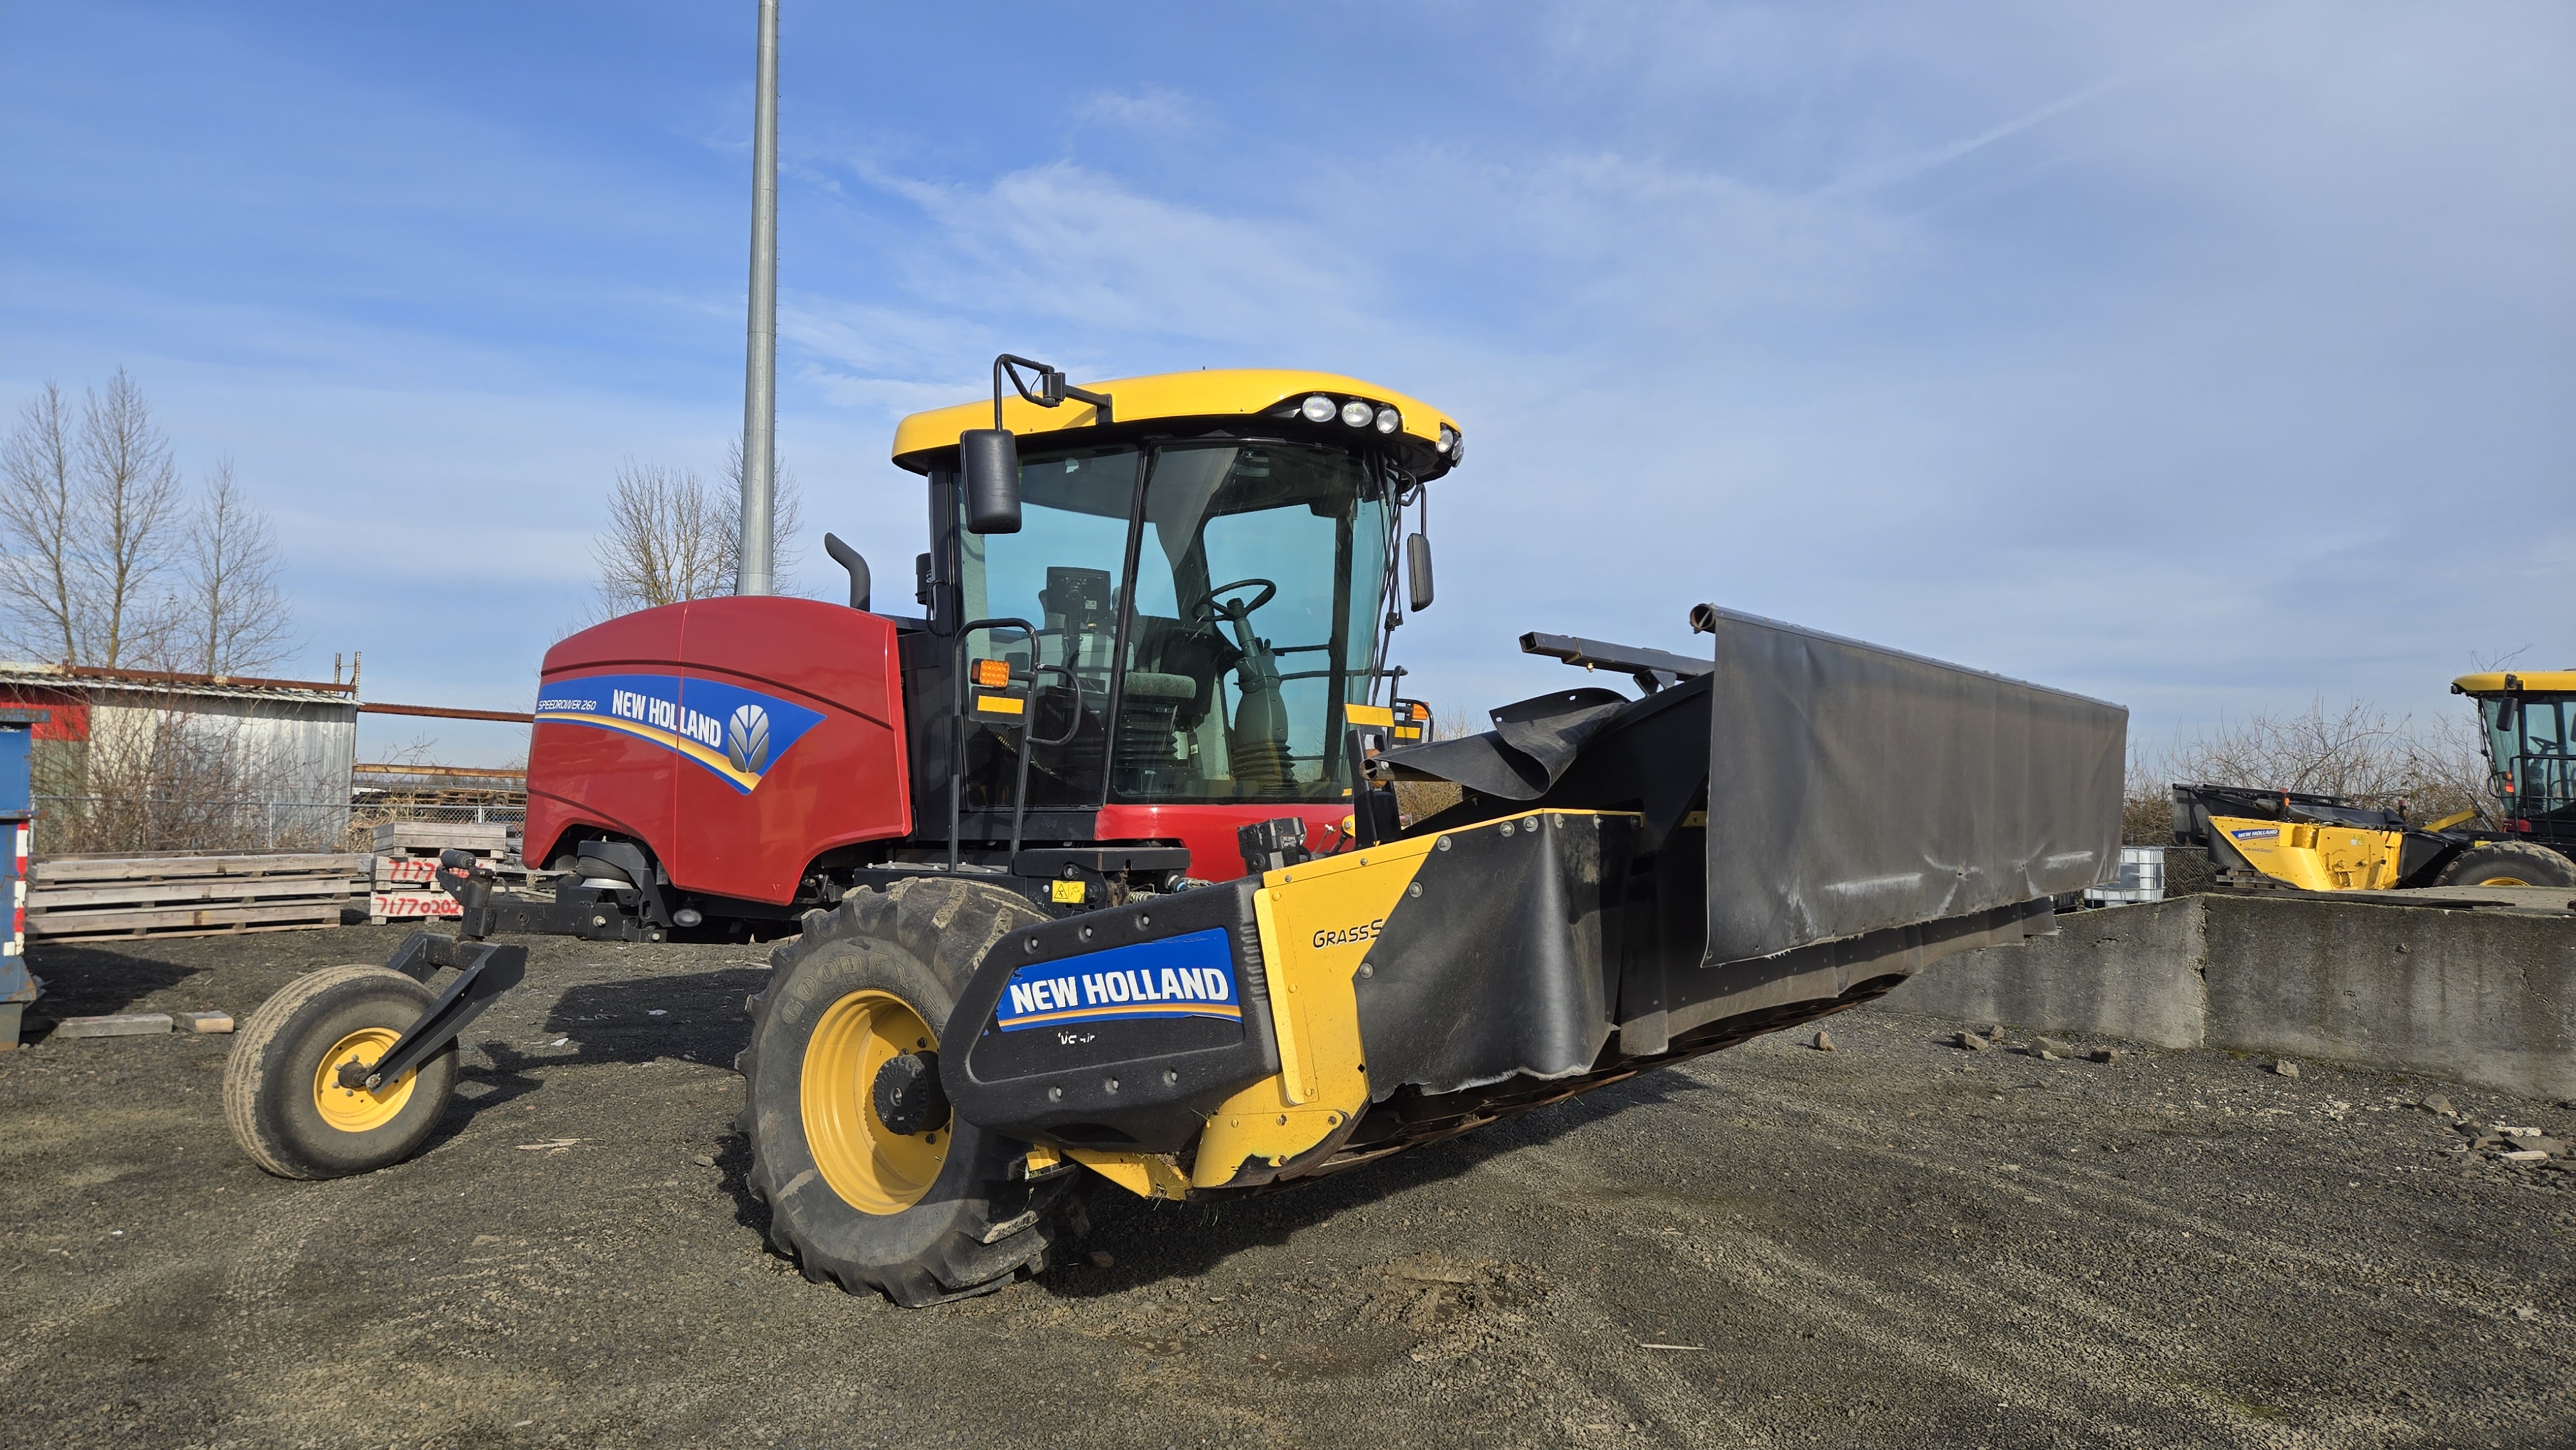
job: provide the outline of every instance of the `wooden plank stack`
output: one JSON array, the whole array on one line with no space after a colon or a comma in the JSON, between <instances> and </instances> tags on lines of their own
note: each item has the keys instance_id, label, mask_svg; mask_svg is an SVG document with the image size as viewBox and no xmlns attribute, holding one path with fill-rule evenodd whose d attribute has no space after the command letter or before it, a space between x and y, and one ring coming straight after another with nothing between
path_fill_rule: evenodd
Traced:
<instances>
[{"instance_id":1,"label":"wooden plank stack","mask_svg":"<svg viewBox=\"0 0 2576 1450\"><path fill-rule=\"evenodd\" d=\"M51 856L31 863L25 925L30 939L81 940L311 929L340 926L343 906L355 905L355 886L367 869L367 857L336 853L229 855L161 853L135 856Z\"/></svg>"},{"instance_id":2,"label":"wooden plank stack","mask_svg":"<svg viewBox=\"0 0 2576 1450\"><path fill-rule=\"evenodd\" d=\"M499 822L442 822L394 821L374 826L372 846L377 855L426 857L434 862L444 849L464 849L488 860L499 860L509 849L509 825Z\"/></svg>"}]
</instances>

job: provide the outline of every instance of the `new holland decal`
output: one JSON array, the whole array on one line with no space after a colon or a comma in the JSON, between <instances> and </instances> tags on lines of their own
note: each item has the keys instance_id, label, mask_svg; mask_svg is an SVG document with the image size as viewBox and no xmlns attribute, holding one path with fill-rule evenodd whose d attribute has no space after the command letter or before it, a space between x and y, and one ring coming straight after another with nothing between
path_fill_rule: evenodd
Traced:
<instances>
[{"instance_id":1,"label":"new holland decal","mask_svg":"<svg viewBox=\"0 0 2576 1450\"><path fill-rule=\"evenodd\" d=\"M661 675L602 675L550 682L543 687L535 708L537 723L578 725L627 733L679 754L747 795L823 715L801 706L737 686L699 678Z\"/></svg>"},{"instance_id":2,"label":"new holland decal","mask_svg":"<svg viewBox=\"0 0 2576 1450\"><path fill-rule=\"evenodd\" d=\"M2229 831L2231 838L2239 840L2259 840L2276 839L2281 833L2275 826L2262 828L2242 828Z\"/></svg>"},{"instance_id":3,"label":"new holland decal","mask_svg":"<svg viewBox=\"0 0 2576 1450\"><path fill-rule=\"evenodd\" d=\"M996 1023L1004 1032L1093 1021L1202 1015L1240 1021L1243 1012L1236 991L1227 931L1211 928L1177 937L1119 947L1062 960L1025 966L1012 973L998 1008Z\"/></svg>"}]
</instances>

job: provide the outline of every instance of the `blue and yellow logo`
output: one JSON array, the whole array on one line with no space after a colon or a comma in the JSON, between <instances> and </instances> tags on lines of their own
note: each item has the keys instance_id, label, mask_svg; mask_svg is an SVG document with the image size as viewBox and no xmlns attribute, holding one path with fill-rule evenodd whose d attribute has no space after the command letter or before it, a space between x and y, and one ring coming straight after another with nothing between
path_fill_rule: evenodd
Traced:
<instances>
[{"instance_id":1,"label":"blue and yellow logo","mask_svg":"<svg viewBox=\"0 0 2576 1450\"><path fill-rule=\"evenodd\" d=\"M1055 962L1022 966L1009 977L995 1023L1004 1032L1118 1019L1198 1016L1242 1020L1227 931L1211 928L1177 937L1111 948Z\"/></svg>"},{"instance_id":2,"label":"blue and yellow logo","mask_svg":"<svg viewBox=\"0 0 2576 1450\"><path fill-rule=\"evenodd\" d=\"M538 724L561 723L613 730L634 735L685 757L748 795L768 772L824 716L801 706L727 683L689 677L650 675L605 675L558 681L544 686L534 710Z\"/></svg>"}]
</instances>

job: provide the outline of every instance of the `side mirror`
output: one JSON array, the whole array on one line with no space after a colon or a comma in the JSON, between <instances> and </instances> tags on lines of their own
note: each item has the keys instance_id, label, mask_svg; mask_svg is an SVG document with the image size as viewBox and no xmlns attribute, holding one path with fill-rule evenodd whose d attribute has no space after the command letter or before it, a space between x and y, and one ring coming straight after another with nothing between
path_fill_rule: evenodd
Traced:
<instances>
[{"instance_id":1,"label":"side mirror","mask_svg":"<svg viewBox=\"0 0 2576 1450\"><path fill-rule=\"evenodd\" d=\"M1105 426L1113 422L1111 396L1070 385L1061 371L1029 359L1003 353L994 363L994 428L965 431L960 438L965 496L966 528L976 534L1018 533L1022 527L1018 461L1014 436L1003 427L1005 383L1031 405L1051 409L1073 399L1095 407L1094 425ZM1036 389L1022 374L1022 368L1036 373Z\"/></svg>"},{"instance_id":2,"label":"side mirror","mask_svg":"<svg viewBox=\"0 0 2576 1450\"><path fill-rule=\"evenodd\" d=\"M967 531L979 534L1007 534L1019 532L1022 526L1019 466L1014 435L1006 429L966 430L960 438Z\"/></svg>"},{"instance_id":3,"label":"side mirror","mask_svg":"<svg viewBox=\"0 0 2576 1450\"><path fill-rule=\"evenodd\" d=\"M850 605L854 610L866 611L870 608L871 592L871 573L863 556L835 534L827 532L824 538L825 552L846 570L850 579Z\"/></svg>"},{"instance_id":4,"label":"side mirror","mask_svg":"<svg viewBox=\"0 0 2576 1450\"><path fill-rule=\"evenodd\" d=\"M1431 549L1426 536L1419 532L1407 537L1406 548L1410 612L1418 613L1430 607L1434 600L1434 581Z\"/></svg>"}]
</instances>

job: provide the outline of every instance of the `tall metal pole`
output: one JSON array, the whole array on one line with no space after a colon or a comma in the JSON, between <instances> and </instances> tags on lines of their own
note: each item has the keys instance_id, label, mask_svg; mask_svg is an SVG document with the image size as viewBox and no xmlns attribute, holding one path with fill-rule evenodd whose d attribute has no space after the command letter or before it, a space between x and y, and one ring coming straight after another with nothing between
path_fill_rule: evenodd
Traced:
<instances>
[{"instance_id":1,"label":"tall metal pole","mask_svg":"<svg viewBox=\"0 0 2576 1450\"><path fill-rule=\"evenodd\" d=\"M737 595L774 594L774 461L775 457L777 0L759 0L756 97L753 148L754 172L742 482L742 506Z\"/></svg>"}]
</instances>

